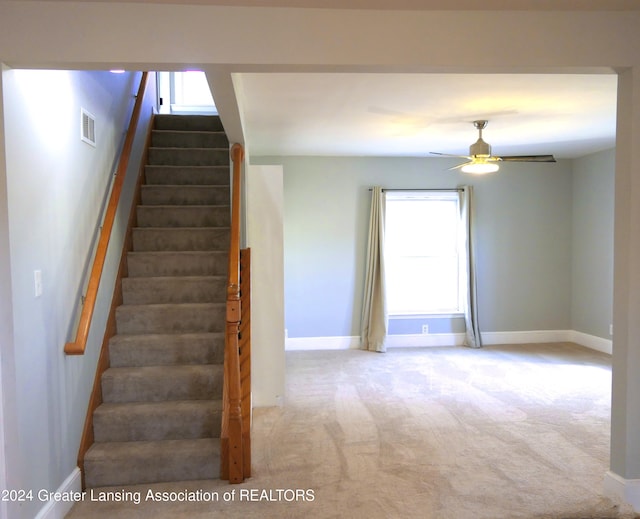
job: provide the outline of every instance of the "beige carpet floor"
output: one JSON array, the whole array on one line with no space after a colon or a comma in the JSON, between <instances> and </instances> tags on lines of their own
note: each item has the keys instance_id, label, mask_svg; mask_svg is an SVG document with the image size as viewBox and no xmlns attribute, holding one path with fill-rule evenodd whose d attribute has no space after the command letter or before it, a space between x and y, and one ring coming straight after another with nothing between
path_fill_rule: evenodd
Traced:
<instances>
[{"instance_id":1,"label":"beige carpet floor","mask_svg":"<svg viewBox=\"0 0 640 519\"><path fill-rule=\"evenodd\" d=\"M253 437L253 477L239 486L209 481L95 490L93 499L106 498L107 502L91 501L91 496L74 506L67 518L326 518L530 519L543 518L640 518L628 506L611 501L602 494L602 480L608 468L610 415L611 357L570 343L496 346L475 350L460 348L394 349L385 354L355 351L287 352L287 386L285 407L255 410Z\"/></svg>"}]
</instances>

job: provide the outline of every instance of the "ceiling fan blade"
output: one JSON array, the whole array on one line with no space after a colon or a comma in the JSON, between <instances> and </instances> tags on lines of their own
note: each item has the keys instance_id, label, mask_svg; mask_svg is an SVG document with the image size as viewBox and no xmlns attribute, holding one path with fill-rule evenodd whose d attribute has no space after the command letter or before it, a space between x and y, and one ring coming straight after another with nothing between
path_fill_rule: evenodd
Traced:
<instances>
[{"instance_id":1,"label":"ceiling fan blade","mask_svg":"<svg viewBox=\"0 0 640 519\"><path fill-rule=\"evenodd\" d=\"M497 156L495 157L502 161L521 162L556 162L556 159L551 155L528 155L523 156Z\"/></svg>"},{"instance_id":2,"label":"ceiling fan blade","mask_svg":"<svg viewBox=\"0 0 640 519\"><path fill-rule=\"evenodd\" d=\"M468 162L462 163L460 164L447 169L449 171L459 169L465 166L465 165L472 164L472 160Z\"/></svg>"},{"instance_id":3,"label":"ceiling fan blade","mask_svg":"<svg viewBox=\"0 0 640 519\"><path fill-rule=\"evenodd\" d=\"M443 153L434 152L430 152L430 154L442 156L446 157L465 158L471 161L472 157L464 155L460 155Z\"/></svg>"}]
</instances>

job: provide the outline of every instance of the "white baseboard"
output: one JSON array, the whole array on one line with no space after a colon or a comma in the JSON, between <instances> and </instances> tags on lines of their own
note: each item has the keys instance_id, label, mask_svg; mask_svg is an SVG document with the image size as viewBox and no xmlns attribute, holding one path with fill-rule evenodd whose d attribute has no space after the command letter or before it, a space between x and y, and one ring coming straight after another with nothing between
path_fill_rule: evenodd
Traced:
<instances>
[{"instance_id":1,"label":"white baseboard","mask_svg":"<svg viewBox=\"0 0 640 519\"><path fill-rule=\"evenodd\" d=\"M359 349L360 345L360 336L338 336L336 337L321 337L287 338L285 341L285 350L290 351L336 350ZM400 335L389 335L387 338L387 348L402 347L428 347L451 346L458 346L463 344L464 334L404 334Z\"/></svg>"},{"instance_id":2,"label":"white baseboard","mask_svg":"<svg viewBox=\"0 0 640 519\"><path fill-rule=\"evenodd\" d=\"M572 330L571 333L569 341L573 342L594 350L612 355L612 340L599 337Z\"/></svg>"},{"instance_id":3,"label":"white baseboard","mask_svg":"<svg viewBox=\"0 0 640 519\"><path fill-rule=\"evenodd\" d=\"M537 330L535 331L498 332L482 332L483 345L516 344L559 342L572 342L602 352L612 354L612 341L572 330ZM360 345L360 336L335 336L333 337L314 337L286 338L285 343L285 351L339 350L358 349ZM464 342L464 333L444 333L442 334L412 334L390 335L386 338L388 348L401 347L430 347L461 346Z\"/></svg>"},{"instance_id":4,"label":"white baseboard","mask_svg":"<svg viewBox=\"0 0 640 519\"><path fill-rule=\"evenodd\" d=\"M36 516L35 519L63 519L73 506L75 502L71 501L68 502L62 501L48 500ZM81 475L80 469L76 467L55 492L65 495L77 495L82 492Z\"/></svg>"},{"instance_id":5,"label":"white baseboard","mask_svg":"<svg viewBox=\"0 0 640 519\"><path fill-rule=\"evenodd\" d=\"M396 347L434 347L461 346L464 341L465 334L461 333L437 333L433 334L413 334L391 335L387 336L387 346L391 348Z\"/></svg>"},{"instance_id":6,"label":"white baseboard","mask_svg":"<svg viewBox=\"0 0 640 519\"><path fill-rule=\"evenodd\" d=\"M337 350L358 349L360 344L360 336L331 336L329 337L309 337L289 338L285 339L285 351L301 351L324 350Z\"/></svg>"},{"instance_id":7,"label":"white baseboard","mask_svg":"<svg viewBox=\"0 0 640 519\"><path fill-rule=\"evenodd\" d=\"M634 509L635 512L640 512L640 479L626 479L610 471L605 474L603 485L605 494L613 500L615 501L620 500L631 505Z\"/></svg>"},{"instance_id":8,"label":"white baseboard","mask_svg":"<svg viewBox=\"0 0 640 519\"><path fill-rule=\"evenodd\" d=\"M565 342L569 341L569 330L536 330L534 331L520 331L498 332L481 332L482 342L485 345L516 344L536 343L559 342Z\"/></svg>"}]
</instances>

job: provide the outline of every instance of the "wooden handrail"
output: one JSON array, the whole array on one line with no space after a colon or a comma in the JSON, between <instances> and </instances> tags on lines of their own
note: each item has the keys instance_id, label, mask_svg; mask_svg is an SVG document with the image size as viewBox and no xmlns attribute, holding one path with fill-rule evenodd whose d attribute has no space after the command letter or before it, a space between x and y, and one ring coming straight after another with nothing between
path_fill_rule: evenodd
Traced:
<instances>
[{"instance_id":1,"label":"wooden handrail","mask_svg":"<svg viewBox=\"0 0 640 519\"><path fill-rule=\"evenodd\" d=\"M117 209L130 158L132 148L148 78L148 72L144 71L142 76L130 122L125 139L108 204L103 223L89 280L86 294L74 342L66 342L64 349L65 353L71 355L81 355L85 352L88 335L97 298L98 290Z\"/></svg>"},{"instance_id":2,"label":"wooden handrail","mask_svg":"<svg viewBox=\"0 0 640 519\"><path fill-rule=\"evenodd\" d=\"M231 226L230 249L228 263L229 268L228 273L227 299L240 301L240 207L241 175L241 167L244 156L244 151L242 145L235 143L231 149L231 156L233 163L231 214ZM238 314L237 322L241 321ZM228 314L227 321L230 321Z\"/></svg>"},{"instance_id":3,"label":"wooden handrail","mask_svg":"<svg viewBox=\"0 0 640 519\"><path fill-rule=\"evenodd\" d=\"M234 144L231 149L233 164L231 216L231 230L228 271L224 373L225 378L223 395L222 450L221 477L232 483L240 483L244 481L245 474L244 465L242 398L240 368L239 331L242 312L240 288L240 213L241 167L245 152L240 144Z\"/></svg>"}]
</instances>

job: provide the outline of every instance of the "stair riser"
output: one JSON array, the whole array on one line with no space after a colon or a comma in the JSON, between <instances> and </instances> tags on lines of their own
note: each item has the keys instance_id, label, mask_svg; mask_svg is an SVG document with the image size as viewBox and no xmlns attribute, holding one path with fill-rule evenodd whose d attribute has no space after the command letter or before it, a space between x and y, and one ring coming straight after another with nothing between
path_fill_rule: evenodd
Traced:
<instances>
[{"instance_id":1,"label":"stair riser","mask_svg":"<svg viewBox=\"0 0 640 519\"><path fill-rule=\"evenodd\" d=\"M95 444L85 455L85 483L88 488L142 484L158 482L199 480L219 478L220 472L219 440L194 440L166 442L166 445L156 445L163 442L153 442L149 445L145 442L137 442L133 445L129 444L118 445L114 448L110 448L113 444ZM188 442L189 448L181 447ZM103 451L109 448L108 455Z\"/></svg>"},{"instance_id":2,"label":"stair riser","mask_svg":"<svg viewBox=\"0 0 640 519\"><path fill-rule=\"evenodd\" d=\"M216 334L166 335L150 336L114 336L109 342L110 362L110 367L133 367L179 365L202 364L222 364L224 357L225 335L221 332Z\"/></svg>"},{"instance_id":3,"label":"stair riser","mask_svg":"<svg viewBox=\"0 0 640 519\"><path fill-rule=\"evenodd\" d=\"M220 437L221 421L221 410L215 407L213 402L180 402L176 405L141 405L131 404L115 406L105 405L98 407L94 415L94 438L96 442L154 441L161 440L190 439Z\"/></svg>"},{"instance_id":4,"label":"stair riser","mask_svg":"<svg viewBox=\"0 0 640 519\"><path fill-rule=\"evenodd\" d=\"M228 140L224 132L203 132L183 131L155 130L152 133L151 147L188 148L228 148L229 144Z\"/></svg>"},{"instance_id":5,"label":"stair riser","mask_svg":"<svg viewBox=\"0 0 640 519\"><path fill-rule=\"evenodd\" d=\"M229 165L229 153L227 149L193 148L149 148L148 153L148 164L153 165L201 166L214 166Z\"/></svg>"},{"instance_id":6,"label":"stair riser","mask_svg":"<svg viewBox=\"0 0 640 519\"><path fill-rule=\"evenodd\" d=\"M101 382L104 402L109 403L144 402L156 402L186 400L209 400L222 397L222 366L184 366L179 369L170 367L160 368L127 368L111 369L104 372Z\"/></svg>"},{"instance_id":7,"label":"stair riser","mask_svg":"<svg viewBox=\"0 0 640 519\"><path fill-rule=\"evenodd\" d=\"M159 114L154 117L154 129L159 130L190 131L224 131L222 123L219 117L215 116L178 116Z\"/></svg>"},{"instance_id":8,"label":"stair riser","mask_svg":"<svg viewBox=\"0 0 640 519\"><path fill-rule=\"evenodd\" d=\"M225 327L225 313L226 309L224 304L210 303L206 304L152 305L127 305L119 306L116 310L116 326L119 334L168 334L214 332L222 332Z\"/></svg>"},{"instance_id":9,"label":"stair riser","mask_svg":"<svg viewBox=\"0 0 640 519\"><path fill-rule=\"evenodd\" d=\"M214 278L191 277L181 278L136 278L131 277L122 279L123 299L124 305L164 303L224 303L226 299L226 279L222 277Z\"/></svg>"},{"instance_id":10,"label":"stair riser","mask_svg":"<svg viewBox=\"0 0 640 519\"><path fill-rule=\"evenodd\" d=\"M196 229L192 228L186 229L165 229L143 228L133 228L133 251L203 251L228 250L229 244L229 228L220 228Z\"/></svg>"},{"instance_id":11,"label":"stair riser","mask_svg":"<svg viewBox=\"0 0 640 519\"><path fill-rule=\"evenodd\" d=\"M172 186L148 185L142 186L141 195L142 204L147 206L164 205L229 205L229 188L226 186Z\"/></svg>"},{"instance_id":12,"label":"stair riser","mask_svg":"<svg viewBox=\"0 0 640 519\"><path fill-rule=\"evenodd\" d=\"M189 251L167 252L130 252L127 257L127 261L129 276L136 277L175 276L202 276L219 275L226 276L228 268L228 253L224 251L209 251L193 252Z\"/></svg>"},{"instance_id":13,"label":"stair riser","mask_svg":"<svg viewBox=\"0 0 640 519\"><path fill-rule=\"evenodd\" d=\"M145 167L145 173L146 183L150 185L172 185L225 186L228 188L230 181L230 166L187 167L181 166L155 166L149 165Z\"/></svg>"},{"instance_id":14,"label":"stair riser","mask_svg":"<svg viewBox=\"0 0 640 519\"><path fill-rule=\"evenodd\" d=\"M224 227L230 225L230 211L229 207L223 206L137 206L137 223L139 227Z\"/></svg>"}]
</instances>

